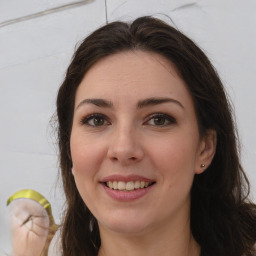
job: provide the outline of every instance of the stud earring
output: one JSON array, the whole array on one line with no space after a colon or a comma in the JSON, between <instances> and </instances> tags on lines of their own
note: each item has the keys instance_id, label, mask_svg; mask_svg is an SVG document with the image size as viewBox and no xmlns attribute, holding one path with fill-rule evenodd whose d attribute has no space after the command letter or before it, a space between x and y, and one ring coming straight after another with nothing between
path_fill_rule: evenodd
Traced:
<instances>
[{"instance_id":1,"label":"stud earring","mask_svg":"<svg viewBox=\"0 0 256 256\"><path fill-rule=\"evenodd\" d=\"M205 164L202 164L200 165L202 169L203 168L205 167Z\"/></svg>"}]
</instances>

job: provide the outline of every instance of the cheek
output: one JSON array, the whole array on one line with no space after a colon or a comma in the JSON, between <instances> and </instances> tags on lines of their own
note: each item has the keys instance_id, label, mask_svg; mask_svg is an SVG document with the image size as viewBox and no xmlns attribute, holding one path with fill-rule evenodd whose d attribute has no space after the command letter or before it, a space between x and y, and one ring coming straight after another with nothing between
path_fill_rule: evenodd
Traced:
<instances>
[{"instance_id":1,"label":"cheek","mask_svg":"<svg viewBox=\"0 0 256 256\"><path fill-rule=\"evenodd\" d=\"M176 167L188 165L193 164L195 159L196 153L196 149L194 145L190 142L187 140L185 143L184 139L175 138L173 139L159 140L155 142L153 148L151 144L151 154L153 159L155 159L155 162L168 169L168 165L170 167Z\"/></svg>"},{"instance_id":2,"label":"cheek","mask_svg":"<svg viewBox=\"0 0 256 256\"><path fill-rule=\"evenodd\" d=\"M101 142L99 140L88 137L78 134L73 134L70 141L71 155L74 171L77 174L86 174L96 172L101 164L105 156L106 148L106 146Z\"/></svg>"},{"instance_id":3,"label":"cheek","mask_svg":"<svg viewBox=\"0 0 256 256\"><path fill-rule=\"evenodd\" d=\"M188 138L184 138L177 136L169 139L155 141L154 146L155 147L151 147L150 154L151 162L162 178L165 183L170 187L179 185L192 183L194 175L196 154L196 149L195 144L192 140Z\"/></svg>"}]
</instances>

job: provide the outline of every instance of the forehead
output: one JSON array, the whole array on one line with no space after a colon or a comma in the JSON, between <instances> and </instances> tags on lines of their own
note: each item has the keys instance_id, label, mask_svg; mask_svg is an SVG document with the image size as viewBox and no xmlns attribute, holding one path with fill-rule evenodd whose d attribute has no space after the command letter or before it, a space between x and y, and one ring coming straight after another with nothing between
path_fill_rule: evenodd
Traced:
<instances>
[{"instance_id":1,"label":"forehead","mask_svg":"<svg viewBox=\"0 0 256 256\"><path fill-rule=\"evenodd\" d=\"M136 50L118 53L104 58L92 66L85 75L77 90L76 97L76 102L80 101L87 97L107 98L116 100L123 98L122 100L127 99L131 96L133 100L150 97L161 97L165 96L176 97L180 99L185 98L190 101L192 100L185 83L178 74L175 66L170 61L155 53Z\"/></svg>"}]
</instances>

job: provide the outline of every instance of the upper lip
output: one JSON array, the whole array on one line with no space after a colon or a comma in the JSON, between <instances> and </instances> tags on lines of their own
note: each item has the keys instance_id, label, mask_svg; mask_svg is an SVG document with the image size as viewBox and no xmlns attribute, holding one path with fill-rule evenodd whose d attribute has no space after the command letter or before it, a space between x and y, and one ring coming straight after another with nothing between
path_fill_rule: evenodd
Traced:
<instances>
[{"instance_id":1,"label":"upper lip","mask_svg":"<svg viewBox=\"0 0 256 256\"><path fill-rule=\"evenodd\" d=\"M129 175L125 176L123 175L115 174L113 175L112 175L105 177L101 180L99 181L102 182L115 181L122 181L126 182L131 181L141 181L150 182L154 182L154 180L152 179L137 175Z\"/></svg>"}]
</instances>

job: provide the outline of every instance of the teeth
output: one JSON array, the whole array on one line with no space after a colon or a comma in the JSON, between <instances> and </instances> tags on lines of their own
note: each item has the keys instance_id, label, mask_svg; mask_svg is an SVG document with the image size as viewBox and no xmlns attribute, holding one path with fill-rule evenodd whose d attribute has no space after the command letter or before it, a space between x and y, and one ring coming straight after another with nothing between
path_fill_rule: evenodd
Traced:
<instances>
[{"instance_id":1,"label":"teeth","mask_svg":"<svg viewBox=\"0 0 256 256\"><path fill-rule=\"evenodd\" d=\"M153 183L142 181L131 181L127 182L121 181L109 181L105 184L110 188L115 190L128 191L132 191L136 189L140 189L148 187L148 186Z\"/></svg>"},{"instance_id":2,"label":"teeth","mask_svg":"<svg viewBox=\"0 0 256 256\"><path fill-rule=\"evenodd\" d=\"M126 187L125 182L121 181L119 181L118 184L118 190L125 190Z\"/></svg>"},{"instance_id":3,"label":"teeth","mask_svg":"<svg viewBox=\"0 0 256 256\"><path fill-rule=\"evenodd\" d=\"M134 184L135 189L139 189L140 187L140 181L135 181L135 186Z\"/></svg>"},{"instance_id":4,"label":"teeth","mask_svg":"<svg viewBox=\"0 0 256 256\"><path fill-rule=\"evenodd\" d=\"M109 188L113 189L113 185L112 181L110 181L107 183Z\"/></svg>"},{"instance_id":5,"label":"teeth","mask_svg":"<svg viewBox=\"0 0 256 256\"><path fill-rule=\"evenodd\" d=\"M126 183L126 190L130 190L128 191L133 190L134 190L135 185L134 182L130 181Z\"/></svg>"},{"instance_id":6,"label":"teeth","mask_svg":"<svg viewBox=\"0 0 256 256\"><path fill-rule=\"evenodd\" d=\"M118 189L118 182L117 181L113 181L113 189L116 189L114 190Z\"/></svg>"}]
</instances>

